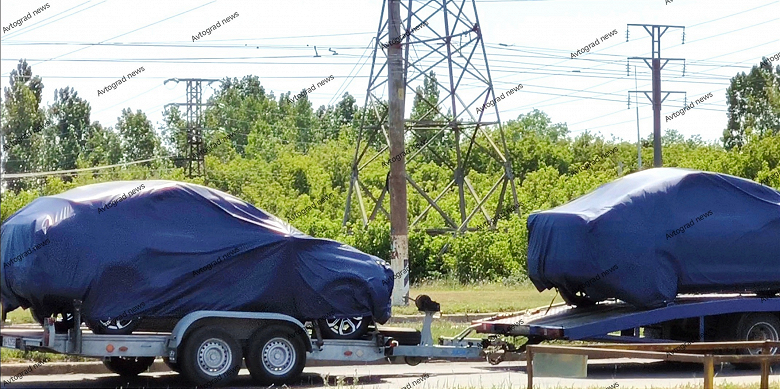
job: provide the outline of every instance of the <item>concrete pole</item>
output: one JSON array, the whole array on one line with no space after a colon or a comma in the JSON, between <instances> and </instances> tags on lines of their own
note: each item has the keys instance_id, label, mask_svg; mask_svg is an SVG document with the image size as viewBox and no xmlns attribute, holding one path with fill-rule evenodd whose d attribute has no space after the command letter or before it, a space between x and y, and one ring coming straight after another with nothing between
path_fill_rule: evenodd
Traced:
<instances>
[{"instance_id":1,"label":"concrete pole","mask_svg":"<svg viewBox=\"0 0 780 389\"><path fill-rule=\"evenodd\" d=\"M388 47L388 72L389 106L388 118L389 158L394 160L390 165L389 189L390 201L391 229L390 233L391 241L391 266L395 274L392 302L393 306L408 306L409 284L408 235L407 198L404 147L404 113L405 95L404 68L401 43L398 38L401 34L400 0L388 0L388 38L393 44Z\"/></svg>"}]
</instances>

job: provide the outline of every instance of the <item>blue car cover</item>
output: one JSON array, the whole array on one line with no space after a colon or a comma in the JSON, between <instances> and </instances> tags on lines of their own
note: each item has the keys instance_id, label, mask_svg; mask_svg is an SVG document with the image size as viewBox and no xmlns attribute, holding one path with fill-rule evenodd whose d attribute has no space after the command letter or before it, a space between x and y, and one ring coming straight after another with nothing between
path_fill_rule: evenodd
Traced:
<instances>
[{"instance_id":1,"label":"blue car cover","mask_svg":"<svg viewBox=\"0 0 780 389\"><path fill-rule=\"evenodd\" d=\"M170 181L121 181L84 186L57 195L38 198L14 214L2 224L2 276L0 282L3 310L7 312L19 307L32 307L39 316L45 317L52 313L70 312L73 299L81 299L84 318L94 320L131 316L150 317L180 316L196 310L272 312L286 314L302 320L341 317L371 316L380 324L390 318L393 272L383 260L335 241L310 237L281 220L231 195L199 185Z\"/></svg>"},{"instance_id":2,"label":"blue car cover","mask_svg":"<svg viewBox=\"0 0 780 389\"><path fill-rule=\"evenodd\" d=\"M639 307L658 307L673 302L678 293L708 293L780 290L780 192L752 181L724 174L675 168L656 168L635 173L603 185L592 192L556 208L531 214L528 219L528 270L530 278L539 291L558 287L563 296L577 294L592 302L614 297Z\"/></svg>"}]
</instances>

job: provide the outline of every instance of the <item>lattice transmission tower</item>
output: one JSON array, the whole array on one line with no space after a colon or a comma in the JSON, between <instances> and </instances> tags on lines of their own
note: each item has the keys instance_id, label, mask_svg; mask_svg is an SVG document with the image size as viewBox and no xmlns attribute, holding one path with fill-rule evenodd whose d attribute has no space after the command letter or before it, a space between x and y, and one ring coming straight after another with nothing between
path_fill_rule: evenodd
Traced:
<instances>
[{"instance_id":1,"label":"lattice transmission tower","mask_svg":"<svg viewBox=\"0 0 780 389\"><path fill-rule=\"evenodd\" d=\"M202 107L209 104L202 103L202 83L206 81L209 85L214 82L219 82L222 80L214 79L188 78L175 78L166 80L164 84L170 81L178 83L180 81L186 82L186 103L174 103L166 104L166 107L171 105L182 106L186 106L187 134L187 153L184 159L186 163L185 168L185 172L189 178L205 175L204 151L202 120Z\"/></svg>"},{"instance_id":2,"label":"lattice transmission tower","mask_svg":"<svg viewBox=\"0 0 780 389\"><path fill-rule=\"evenodd\" d=\"M383 214L390 220L390 214L385 207L389 191L396 190L389 172L383 188L376 176L376 166L391 168L395 162L389 151L394 136L389 126L392 122L393 104L400 104L404 127L402 141L407 145L401 158L401 167L423 155L452 170L452 177L444 188L422 188L414 178L418 172L415 166L407 172L404 166L402 185L407 184L413 189L412 196L422 196L426 207L412 215L412 229L427 217L434 217L441 227L428 228L429 233L459 233L470 230L469 223L476 217L484 218L480 225L494 227L499 215L507 215L506 209L520 213L512 167L510 162L497 104L476 111L496 98L474 0L435 0L429 1L390 0L384 2L375 40L370 75L364 105L366 114L362 118L353 163L343 223L349 222L354 198L364 226ZM475 159L479 155L483 170L486 158L502 175L494 184L477 186L469 177L469 172L475 169ZM436 85L441 95L439 101L429 102L417 89L433 73L437 78ZM393 54L401 54L402 87L395 89L393 84ZM412 105L405 96L415 97L427 108L412 118L402 113ZM393 3L400 3L400 20L394 25L392 9ZM450 215L440 204L457 205L457 211ZM515 85L519 80L505 80L506 85Z\"/></svg>"}]
</instances>

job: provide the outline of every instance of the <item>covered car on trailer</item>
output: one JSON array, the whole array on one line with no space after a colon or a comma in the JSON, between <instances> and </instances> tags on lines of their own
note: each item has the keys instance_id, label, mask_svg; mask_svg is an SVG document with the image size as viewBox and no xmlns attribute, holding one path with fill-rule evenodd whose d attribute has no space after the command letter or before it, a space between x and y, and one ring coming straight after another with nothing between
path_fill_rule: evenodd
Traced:
<instances>
[{"instance_id":1,"label":"covered car on trailer","mask_svg":"<svg viewBox=\"0 0 780 389\"><path fill-rule=\"evenodd\" d=\"M616 298L642 308L659 307L673 302L678 293L754 292L769 295L780 291L780 192L749 180L725 174L675 168L657 168L634 173L601 186L594 191L556 208L531 214L527 221L529 238L528 251L528 268L530 278L539 291L556 287L568 303L575 305L590 304L609 298Z\"/></svg>"},{"instance_id":2,"label":"covered car on trailer","mask_svg":"<svg viewBox=\"0 0 780 389\"><path fill-rule=\"evenodd\" d=\"M389 319L393 272L383 260L336 241L308 236L280 219L228 194L196 184L159 180L108 182L80 187L57 195L40 197L11 216L2 225L2 276L0 282L4 313L19 307L32 307L38 319L69 311L75 298L83 301L82 312L88 323L98 321L115 324L137 318L180 317L197 310L272 312L286 314L301 320L371 317L380 324Z\"/></svg>"}]
</instances>

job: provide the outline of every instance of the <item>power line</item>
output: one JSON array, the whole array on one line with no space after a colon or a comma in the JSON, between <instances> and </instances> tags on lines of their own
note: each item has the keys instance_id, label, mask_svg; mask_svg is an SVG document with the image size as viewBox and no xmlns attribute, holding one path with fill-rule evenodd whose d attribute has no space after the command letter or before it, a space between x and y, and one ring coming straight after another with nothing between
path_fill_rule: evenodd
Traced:
<instances>
[{"instance_id":1,"label":"power line","mask_svg":"<svg viewBox=\"0 0 780 389\"><path fill-rule=\"evenodd\" d=\"M6 39L13 38L26 33L47 25L54 22L61 20L74 15L91 8L106 2L107 0L101 2L73 13L69 15L66 15L56 20L54 20L48 23L44 23L46 21L66 13L71 10L79 7L92 1L85 2L78 5L70 8L60 13L56 14L44 19L37 22L19 30L10 33L3 36L0 40L5 41ZM14 41L11 41L6 43L5 44L9 43Z\"/></svg>"},{"instance_id":2,"label":"power line","mask_svg":"<svg viewBox=\"0 0 780 389\"><path fill-rule=\"evenodd\" d=\"M101 170L110 168L127 166L156 160L164 158L169 158L169 156L161 156L142 160L129 162L125 163L88 168L72 169L56 171L26 173L18 173L4 174L4 179L35 177L55 175L66 173L71 173L87 171Z\"/></svg>"},{"instance_id":3,"label":"power line","mask_svg":"<svg viewBox=\"0 0 780 389\"><path fill-rule=\"evenodd\" d=\"M101 43L118 38L125 35L138 31L156 24L166 21L173 18L203 7L212 3L216 2L216 0L213 0L209 2L183 12L177 14L146 25L142 27L115 36L111 38L106 39L98 43ZM63 54L48 60L46 60L30 65L31 66L51 61L86 49L90 47L82 47L82 48ZM5 76L11 73L6 73L8 74L2 74Z\"/></svg>"}]
</instances>

